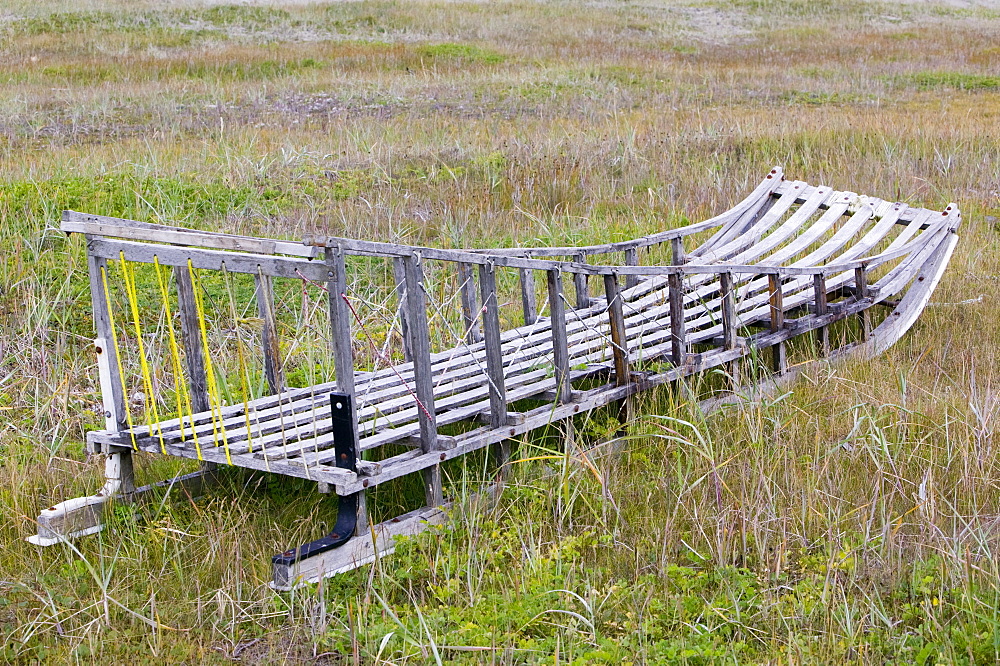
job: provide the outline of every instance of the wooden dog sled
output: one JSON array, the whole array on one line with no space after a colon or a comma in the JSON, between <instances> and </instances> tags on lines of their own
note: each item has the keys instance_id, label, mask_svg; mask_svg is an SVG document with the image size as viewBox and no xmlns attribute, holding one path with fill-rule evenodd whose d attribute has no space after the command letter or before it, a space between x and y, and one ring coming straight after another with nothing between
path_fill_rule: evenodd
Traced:
<instances>
[{"instance_id":1,"label":"wooden dog sled","mask_svg":"<svg viewBox=\"0 0 1000 666\"><path fill-rule=\"evenodd\" d=\"M97 495L67 500L42 511L32 543L47 545L100 530L103 509L112 498L134 499L159 486L197 486L215 465L232 465L312 480L341 497L337 525L328 537L274 556L274 585L281 589L358 566L392 550L393 536L414 533L443 518L442 463L489 446L499 466L509 459L511 438L710 368L722 367L734 378L750 356L767 358L774 374L786 372L789 343L801 337L818 356L872 355L887 349L913 325L942 276L957 241L960 213L954 203L938 212L787 179L775 167L749 196L727 212L706 221L625 242L579 247L449 250L334 237L312 237L296 242L206 232L65 211L61 229L86 237L105 428L88 434L88 449L107 456L107 483ZM377 485L417 472L422 476L426 506L370 527L364 493ZM138 450L200 460L203 471L137 490L132 483L132 454Z\"/></svg>"}]
</instances>

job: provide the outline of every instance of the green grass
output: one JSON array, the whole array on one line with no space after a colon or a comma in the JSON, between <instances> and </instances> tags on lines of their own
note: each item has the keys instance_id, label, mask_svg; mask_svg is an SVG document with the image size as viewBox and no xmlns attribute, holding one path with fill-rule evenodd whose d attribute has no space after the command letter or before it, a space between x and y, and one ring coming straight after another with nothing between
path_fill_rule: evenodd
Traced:
<instances>
[{"instance_id":1,"label":"green grass","mask_svg":"<svg viewBox=\"0 0 1000 666\"><path fill-rule=\"evenodd\" d=\"M95 12L47 0L12 3L0 19L0 487L0 662L243 663L696 664L987 664L1000 654L997 405L998 193L996 16L989 10L852 1L611 4L390 2L273 5L112 3ZM956 200L966 215L950 270L914 330L878 360L811 369L787 394L702 416L674 386L636 402L627 442L610 439L620 425L608 409L518 442L507 488L494 506L470 498L491 472L483 455L447 465L450 488L462 500L451 523L405 543L385 562L285 595L268 589L270 555L329 530L336 505L307 482L232 471L204 498L119 508L107 532L66 547L39 550L25 543L40 508L99 488L103 465L84 454L84 433L101 425L84 242L56 231L62 208L217 230L295 239L314 232L453 247L607 242L655 232L712 215L739 199L776 163L793 177L936 209ZM279 318L292 383L306 384L328 373L327 329L299 314L324 299L319 287L277 282ZM379 488L373 504L380 516L415 507L421 492L412 478ZM260 334L255 318L222 313L214 349ZM140 483L192 469L186 462L144 454L138 459ZM349 268L379 283L389 279L390 267L361 258ZM431 272L436 303L454 289L449 277ZM158 285L146 274L138 284L144 298L156 303ZM252 284L233 280L237 296L251 300ZM716 375L699 379L702 394L723 383ZM206 286L221 301L227 291L220 277ZM514 289L514 274L500 274L501 289ZM794 359L812 356L804 342Z\"/></svg>"},{"instance_id":2,"label":"green grass","mask_svg":"<svg viewBox=\"0 0 1000 666\"><path fill-rule=\"evenodd\" d=\"M473 45L452 43L426 45L418 48L417 53L421 56L435 61L442 60L455 60L465 64L472 64L495 65L502 63L505 59L503 55L494 51Z\"/></svg>"},{"instance_id":3,"label":"green grass","mask_svg":"<svg viewBox=\"0 0 1000 666\"><path fill-rule=\"evenodd\" d=\"M961 90L994 90L1000 88L1000 77L997 76L943 71L936 71L932 72L920 72L902 78L903 81L922 90L932 90L944 88L949 88Z\"/></svg>"}]
</instances>

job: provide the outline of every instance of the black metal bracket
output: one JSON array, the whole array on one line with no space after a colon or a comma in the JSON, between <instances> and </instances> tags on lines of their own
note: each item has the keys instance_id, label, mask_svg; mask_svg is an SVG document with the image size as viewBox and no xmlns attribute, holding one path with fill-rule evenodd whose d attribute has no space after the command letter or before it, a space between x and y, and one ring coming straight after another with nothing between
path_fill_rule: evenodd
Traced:
<instances>
[{"instance_id":1,"label":"black metal bracket","mask_svg":"<svg viewBox=\"0 0 1000 666\"><path fill-rule=\"evenodd\" d=\"M357 522L358 494L339 496L337 520L331 532L326 536L276 555L272 559L272 564L290 566L294 563L336 548L344 544L353 536ZM357 473L358 445L356 437L354 413L351 395L344 393L331 393L332 430L336 460L335 466Z\"/></svg>"}]
</instances>

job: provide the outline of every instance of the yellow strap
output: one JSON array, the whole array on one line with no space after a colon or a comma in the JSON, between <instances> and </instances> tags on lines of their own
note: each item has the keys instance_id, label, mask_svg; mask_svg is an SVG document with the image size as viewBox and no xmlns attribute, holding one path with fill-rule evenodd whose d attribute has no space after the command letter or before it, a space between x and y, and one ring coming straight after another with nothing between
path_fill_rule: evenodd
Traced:
<instances>
[{"instance_id":1,"label":"yellow strap","mask_svg":"<svg viewBox=\"0 0 1000 666\"><path fill-rule=\"evenodd\" d=\"M118 368L124 406L125 416L134 450L138 450L138 446L134 429L134 424L132 416L128 406L127 391L125 384L125 375L121 351L119 348L115 321L108 283L106 265L102 264L100 268L103 286L106 307L108 314L112 337L112 341Z\"/></svg>"},{"instance_id":2,"label":"yellow strap","mask_svg":"<svg viewBox=\"0 0 1000 666\"><path fill-rule=\"evenodd\" d=\"M217 443L221 433L227 464L232 465L232 461L221 409L221 399L215 377L212 359L209 351L209 347L200 282L197 277L191 260L188 259L188 269L191 276L195 300L196 312L201 334L208 392L210 401L210 410L212 418L213 434ZM218 413L218 423L215 417Z\"/></svg>"},{"instance_id":3,"label":"yellow strap","mask_svg":"<svg viewBox=\"0 0 1000 666\"><path fill-rule=\"evenodd\" d=\"M186 383L184 382L179 350L173 326L173 318L168 296L167 283L162 274L162 267L158 261L158 257L154 254L154 262L163 306L166 316L172 362L174 374L178 419L180 426L182 441L186 439L183 410L185 406L191 418L190 424L198 461L203 460L200 444L195 425L192 404Z\"/></svg>"},{"instance_id":4,"label":"yellow strap","mask_svg":"<svg viewBox=\"0 0 1000 666\"><path fill-rule=\"evenodd\" d=\"M247 433L248 452L253 453L253 438L252 434L248 400L249 390L249 373L244 354L238 324L238 316L235 305L235 300L232 290L228 271L224 263L222 269L225 287L229 298L230 311L236 337L236 346L239 365L244 408L245 425ZM265 456L265 461L269 469L269 463Z\"/></svg>"},{"instance_id":5,"label":"yellow strap","mask_svg":"<svg viewBox=\"0 0 1000 666\"><path fill-rule=\"evenodd\" d=\"M123 250L120 255L122 275L126 288L133 321L133 325L138 351L144 386L147 392L150 409L145 411L150 434L151 436L155 427L160 443L162 453L166 454L165 442L159 420L153 388L151 372L146 358L142 335L138 305L138 297L133 274L126 261ZM152 421L150 421L150 412L152 416Z\"/></svg>"}]
</instances>

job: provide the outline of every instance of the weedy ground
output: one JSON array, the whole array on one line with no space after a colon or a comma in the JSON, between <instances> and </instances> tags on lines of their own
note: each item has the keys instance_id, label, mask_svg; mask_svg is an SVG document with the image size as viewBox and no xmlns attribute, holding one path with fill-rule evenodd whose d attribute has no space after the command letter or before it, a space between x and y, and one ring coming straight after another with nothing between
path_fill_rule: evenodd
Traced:
<instances>
[{"instance_id":1,"label":"weedy ground","mask_svg":"<svg viewBox=\"0 0 1000 666\"><path fill-rule=\"evenodd\" d=\"M741 663L984 664L1000 660L1000 474L998 333L1000 281L1000 10L985 4L875 3L846 0L720 0L716 2L361 2L222 5L141 2L63 3L8 2L0 21L0 661L136 663ZM736 201L775 163L793 177L929 207L958 202L964 213L960 245L932 304L906 339L875 361L812 369L785 394L706 415L668 391L638 401L628 441L610 444L606 416L579 423L573 438L553 434L520 443L507 488L495 507L464 504L447 526L403 545L390 560L289 594L268 589L270 554L323 531L335 509L306 485L232 472L202 501L171 500L138 511L120 506L103 535L42 551L24 542L40 507L99 488L102 465L83 454L83 432L100 424L83 245L56 231L62 208L295 239L313 231L448 246L617 240L710 215ZM188 468L147 455L139 462L140 483ZM469 498L483 471L453 474L457 495Z\"/></svg>"}]
</instances>

